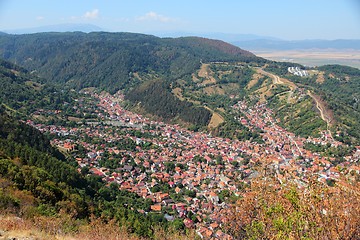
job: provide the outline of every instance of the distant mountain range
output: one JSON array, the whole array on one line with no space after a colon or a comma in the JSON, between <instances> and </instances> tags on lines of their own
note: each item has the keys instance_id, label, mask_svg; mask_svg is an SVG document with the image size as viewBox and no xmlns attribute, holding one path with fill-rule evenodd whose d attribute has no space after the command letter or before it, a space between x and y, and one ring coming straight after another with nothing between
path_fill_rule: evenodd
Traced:
<instances>
[{"instance_id":1,"label":"distant mountain range","mask_svg":"<svg viewBox=\"0 0 360 240\"><path fill-rule=\"evenodd\" d=\"M103 31L103 29L95 25L89 24L58 24L56 25L49 25L31 28L16 29L2 30L2 33L15 34L27 34L31 33L50 32L76 32L76 31L88 33L90 32L94 32Z\"/></svg>"},{"instance_id":2,"label":"distant mountain range","mask_svg":"<svg viewBox=\"0 0 360 240\"><path fill-rule=\"evenodd\" d=\"M227 42L244 49L251 51L297 50L320 49L327 49L344 50L349 49L360 50L360 39L348 39L326 40L320 39L298 40L284 40L276 37L251 34L218 33L194 32L173 32L169 31L167 32L161 31L163 32L147 32L146 34L154 35L163 38L174 38L191 36L195 36L213 39L218 39ZM82 32L86 33L104 31L109 31L92 24L68 24L50 25L32 28L31 28L1 30L0 35L7 34L23 34L47 32Z\"/></svg>"},{"instance_id":3,"label":"distant mountain range","mask_svg":"<svg viewBox=\"0 0 360 240\"><path fill-rule=\"evenodd\" d=\"M151 34L161 37L172 37L197 36L214 39L219 39L223 41L228 42L243 49L251 51L278 50L296 50L319 49L329 49L342 50L349 49L360 50L360 39L344 39L328 40L320 39L298 40L284 40L279 38L268 36L257 35L253 34L241 34L221 33L179 32L152 32Z\"/></svg>"},{"instance_id":4,"label":"distant mountain range","mask_svg":"<svg viewBox=\"0 0 360 240\"><path fill-rule=\"evenodd\" d=\"M245 34L223 33L215 33L217 32L212 33L190 32L149 32L149 34L150 34L161 37L169 37L173 38L191 36L196 36L213 39L218 39L230 43L240 41L250 41L263 39L266 40L282 40L280 39L275 37L258 35L254 34Z\"/></svg>"}]
</instances>

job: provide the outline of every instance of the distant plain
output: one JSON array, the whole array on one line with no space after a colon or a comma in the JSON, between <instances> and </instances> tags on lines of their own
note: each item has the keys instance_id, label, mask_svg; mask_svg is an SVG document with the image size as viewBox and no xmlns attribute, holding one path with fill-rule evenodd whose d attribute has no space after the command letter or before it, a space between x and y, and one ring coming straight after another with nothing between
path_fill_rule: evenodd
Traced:
<instances>
[{"instance_id":1,"label":"distant plain","mask_svg":"<svg viewBox=\"0 0 360 240\"><path fill-rule=\"evenodd\" d=\"M255 50L251 51L258 56L268 59L278 61L282 61L299 63L306 66L319 66L329 64L337 64L350 66L355 67L360 69L360 50L346 50L324 49L308 49L304 50L264 50L266 51Z\"/></svg>"}]
</instances>

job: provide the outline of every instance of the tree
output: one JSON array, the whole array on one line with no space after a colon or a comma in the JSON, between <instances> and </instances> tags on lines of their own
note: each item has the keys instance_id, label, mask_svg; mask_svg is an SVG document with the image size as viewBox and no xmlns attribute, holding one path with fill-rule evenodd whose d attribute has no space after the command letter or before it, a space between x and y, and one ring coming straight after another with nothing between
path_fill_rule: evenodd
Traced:
<instances>
[{"instance_id":1,"label":"tree","mask_svg":"<svg viewBox=\"0 0 360 240\"><path fill-rule=\"evenodd\" d=\"M261 181L254 179L248 191L234 205L227 218L226 230L238 239L281 239L285 238L298 239L321 239L325 237L327 239L356 239L360 234L360 198L354 193L358 193L360 189L359 185L354 185L349 188L344 188L339 184L329 188L326 184L318 182L315 177L311 178L307 186L303 189L299 189L294 183L288 182L281 185L272 176L264 174L260 177Z\"/></svg>"},{"instance_id":2,"label":"tree","mask_svg":"<svg viewBox=\"0 0 360 240\"><path fill-rule=\"evenodd\" d=\"M174 220L171 224L174 228L176 230L184 230L185 228L185 226L182 220L183 219L178 219L178 218Z\"/></svg>"}]
</instances>

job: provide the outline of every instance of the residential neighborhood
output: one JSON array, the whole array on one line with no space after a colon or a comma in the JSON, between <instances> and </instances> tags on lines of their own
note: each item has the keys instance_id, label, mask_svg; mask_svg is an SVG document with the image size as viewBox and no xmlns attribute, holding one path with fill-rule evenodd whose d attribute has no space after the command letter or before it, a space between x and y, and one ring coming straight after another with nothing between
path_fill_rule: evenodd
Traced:
<instances>
[{"instance_id":1,"label":"residential neighborhood","mask_svg":"<svg viewBox=\"0 0 360 240\"><path fill-rule=\"evenodd\" d=\"M165 213L166 221L181 219L186 227L195 229L198 235L203 238L232 239L230 235L221 230L232 203L242 195L241 191L258 173L255 166L260 163L265 164L273 170L279 183L286 180L295 182L300 186L305 185L309 176L318 176L318 181L323 182L331 178L341 184L341 176L350 176L352 171L359 173L359 167L353 163L358 163L360 158L360 145L353 154L345 157L345 161L334 167L332 163L335 159L322 156L305 148L307 143L337 147L343 144L328 137L326 131L318 138L301 138L279 126L279 122L264 102L250 106L245 100L237 102L232 108L236 120L250 129L260 129L263 143L215 137L208 133L194 132L180 126L155 121L124 109L121 104L125 97L120 93L112 95L106 93L86 92L85 94L92 102L85 102L79 98L77 110L81 113L85 108L97 117L95 121L91 119L68 126L40 124L28 119L27 123L52 136L52 144L75 158L78 163L78 172L88 169L88 174L98 175L109 184L116 183L119 189L131 191L139 196L152 202L150 209L135 209L144 214L148 211Z\"/></svg>"}]
</instances>

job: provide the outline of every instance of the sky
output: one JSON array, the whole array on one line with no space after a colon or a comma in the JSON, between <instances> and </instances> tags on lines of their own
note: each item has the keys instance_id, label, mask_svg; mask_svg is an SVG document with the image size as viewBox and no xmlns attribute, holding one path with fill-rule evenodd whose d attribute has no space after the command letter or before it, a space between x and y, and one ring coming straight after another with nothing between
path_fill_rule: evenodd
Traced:
<instances>
[{"instance_id":1,"label":"sky","mask_svg":"<svg viewBox=\"0 0 360 240\"><path fill-rule=\"evenodd\" d=\"M65 24L93 24L106 31L148 33L173 32L204 33L254 34L264 36L269 36L287 40L322 39L360 39L360 0L214 0L71 0L0 0L0 31L31 28L50 25Z\"/></svg>"}]
</instances>

